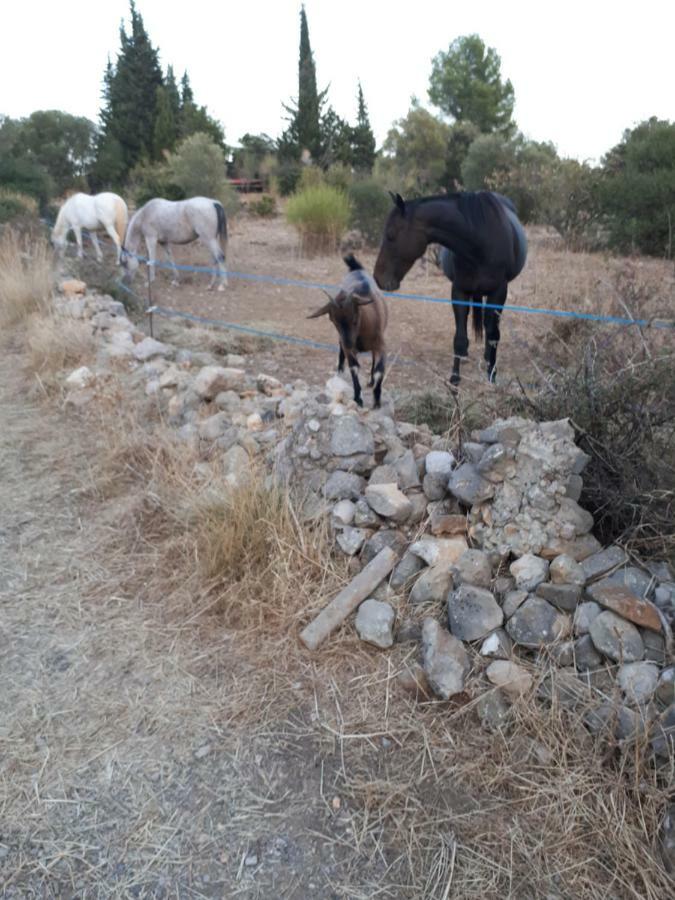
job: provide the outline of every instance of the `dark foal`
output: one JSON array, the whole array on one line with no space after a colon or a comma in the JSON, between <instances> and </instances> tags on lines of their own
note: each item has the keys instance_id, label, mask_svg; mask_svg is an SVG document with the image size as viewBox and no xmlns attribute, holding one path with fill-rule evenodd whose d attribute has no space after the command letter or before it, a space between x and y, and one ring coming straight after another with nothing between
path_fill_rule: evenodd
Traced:
<instances>
[{"instance_id":1,"label":"dark foal","mask_svg":"<svg viewBox=\"0 0 675 900\"><path fill-rule=\"evenodd\" d=\"M381 401L382 382L385 370L385 333L387 322L387 308L383 298L374 281L352 254L343 258L350 270L343 280L338 293L333 297L329 294L329 302L308 317L315 318L327 314L338 332L339 343L338 371L343 372L346 359L349 366L353 384L355 401L359 406L363 406L361 387L358 376L358 353L368 351L372 352L371 376L369 385L374 387L374 406L379 409Z\"/></svg>"},{"instance_id":2,"label":"dark foal","mask_svg":"<svg viewBox=\"0 0 675 900\"><path fill-rule=\"evenodd\" d=\"M511 200L491 191L434 196L406 202L397 194L392 196L395 205L387 220L374 274L377 284L384 290L397 290L403 278L431 242L442 245L441 263L443 270L452 283L452 300L464 302L452 305L455 321L454 356L451 383L456 386L460 380L460 360L468 355L467 323L469 308L473 309L474 332L478 338L485 329L485 357L489 382L495 380L501 310L490 306L502 307L507 299L508 285L523 269L527 253L526 237ZM489 306L484 308L484 298Z\"/></svg>"}]
</instances>

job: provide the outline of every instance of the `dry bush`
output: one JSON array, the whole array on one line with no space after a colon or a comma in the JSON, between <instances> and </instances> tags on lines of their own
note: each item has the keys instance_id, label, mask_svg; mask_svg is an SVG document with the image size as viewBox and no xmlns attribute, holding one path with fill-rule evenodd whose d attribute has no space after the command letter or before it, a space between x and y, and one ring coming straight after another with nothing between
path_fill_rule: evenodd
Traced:
<instances>
[{"instance_id":1,"label":"dry bush","mask_svg":"<svg viewBox=\"0 0 675 900\"><path fill-rule=\"evenodd\" d=\"M19 323L33 313L44 310L51 293L53 277L52 266L53 254L46 241L20 237L15 231L6 230L0 240L0 323L6 327Z\"/></svg>"}]
</instances>

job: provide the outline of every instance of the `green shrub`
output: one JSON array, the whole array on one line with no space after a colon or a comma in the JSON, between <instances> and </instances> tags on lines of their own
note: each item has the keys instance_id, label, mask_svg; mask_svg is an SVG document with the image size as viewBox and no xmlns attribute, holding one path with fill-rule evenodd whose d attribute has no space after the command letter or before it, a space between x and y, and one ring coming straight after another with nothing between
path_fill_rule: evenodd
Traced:
<instances>
[{"instance_id":1,"label":"green shrub","mask_svg":"<svg viewBox=\"0 0 675 900\"><path fill-rule=\"evenodd\" d=\"M274 197L270 195L264 195L259 199L248 204L248 209L253 215L264 218L274 216L277 210L276 205L276 201Z\"/></svg>"},{"instance_id":2,"label":"green shrub","mask_svg":"<svg viewBox=\"0 0 675 900\"><path fill-rule=\"evenodd\" d=\"M19 193L33 197L41 204L45 204L53 194L53 183L45 168L31 159L26 157L16 158L6 154L0 157L0 186Z\"/></svg>"},{"instance_id":3,"label":"green shrub","mask_svg":"<svg viewBox=\"0 0 675 900\"><path fill-rule=\"evenodd\" d=\"M369 179L355 182L349 187L348 196L351 203L351 211L350 226L361 231L367 243L374 245L379 244L383 232L384 222L392 207L391 199L387 193L376 180Z\"/></svg>"},{"instance_id":4,"label":"green shrub","mask_svg":"<svg viewBox=\"0 0 675 900\"><path fill-rule=\"evenodd\" d=\"M6 223L18 218L29 217L35 217L38 213L38 205L36 200L32 197L22 193L6 188L0 187L0 223Z\"/></svg>"},{"instance_id":5,"label":"green shrub","mask_svg":"<svg viewBox=\"0 0 675 900\"><path fill-rule=\"evenodd\" d=\"M214 198L220 201L230 216L239 209L239 200L235 190L228 183L226 177L226 163L224 151L213 140L208 134L196 133L181 141L174 154L170 154L166 165L171 181L183 191L185 197L202 196Z\"/></svg>"},{"instance_id":6,"label":"green shrub","mask_svg":"<svg viewBox=\"0 0 675 900\"><path fill-rule=\"evenodd\" d=\"M139 164L130 172L129 190L136 206L140 207L153 198L163 198L169 200L180 200L186 197L184 190L175 183L166 164L160 163L153 164Z\"/></svg>"},{"instance_id":7,"label":"green shrub","mask_svg":"<svg viewBox=\"0 0 675 900\"><path fill-rule=\"evenodd\" d=\"M299 181L296 190L298 192L321 185L325 183L323 171L317 166L309 165L304 165L302 169Z\"/></svg>"},{"instance_id":8,"label":"green shrub","mask_svg":"<svg viewBox=\"0 0 675 900\"><path fill-rule=\"evenodd\" d=\"M273 178L274 185L280 196L285 197L292 195L296 190L300 181L303 168L300 163L292 162L284 162L279 164L276 174Z\"/></svg>"},{"instance_id":9,"label":"green shrub","mask_svg":"<svg viewBox=\"0 0 675 900\"><path fill-rule=\"evenodd\" d=\"M334 250L349 223L351 207L346 193L326 185L318 185L299 192L289 199L286 212L289 223L295 227L300 234L304 251L309 253L320 252L330 252Z\"/></svg>"},{"instance_id":10,"label":"green shrub","mask_svg":"<svg viewBox=\"0 0 675 900\"><path fill-rule=\"evenodd\" d=\"M342 163L336 163L329 168L324 174L324 180L326 184L344 191L348 192L354 181L351 169L346 165Z\"/></svg>"}]
</instances>

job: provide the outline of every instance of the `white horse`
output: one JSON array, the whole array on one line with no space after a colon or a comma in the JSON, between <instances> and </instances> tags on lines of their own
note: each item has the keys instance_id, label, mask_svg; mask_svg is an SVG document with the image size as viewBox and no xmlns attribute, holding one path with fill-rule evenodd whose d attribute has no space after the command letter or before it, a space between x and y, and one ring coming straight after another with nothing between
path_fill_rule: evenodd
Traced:
<instances>
[{"instance_id":1,"label":"white horse","mask_svg":"<svg viewBox=\"0 0 675 900\"><path fill-rule=\"evenodd\" d=\"M101 249L95 232L103 227L113 241L117 249L117 263L121 262L121 251L128 220L128 210L125 201L117 194L105 192L93 196L77 193L68 198L60 208L52 233L52 243L60 253L64 249L68 232L73 229L77 241L79 258L83 257L82 228L88 230L98 261L102 261Z\"/></svg>"},{"instance_id":2,"label":"white horse","mask_svg":"<svg viewBox=\"0 0 675 900\"><path fill-rule=\"evenodd\" d=\"M143 240L146 246L150 281L154 281L155 271L156 249L158 244L162 247L173 269L173 284L178 284L178 273L170 248L170 244L187 244L197 240L210 251L216 270L208 287L212 288L218 281L218 290L223 290L227 283L227 273L225 265L225 254L227 243L227 226L225 212L221 203L211 198L195 197L181 201L170 201L159 198L152 199L137 211L130 220L123 249L122 263L131 276L139 266L138 254Z\"/></svg>"}]
</instances>

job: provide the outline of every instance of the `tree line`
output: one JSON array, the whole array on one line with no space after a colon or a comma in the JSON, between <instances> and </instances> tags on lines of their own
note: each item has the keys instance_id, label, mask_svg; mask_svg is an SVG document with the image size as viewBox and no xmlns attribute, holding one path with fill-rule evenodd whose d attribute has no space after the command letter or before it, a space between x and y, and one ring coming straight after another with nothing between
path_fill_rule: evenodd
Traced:
<instances>
[{"instance_id":1,"label":"tree line","mask_svg":"<svg viewBox=\"0 0 675 900\"><path fill-rule=\"evenodd\" d=\"M70 190L129 189L138 203L159 194L175 199L196 192L227 193L226 174L248 177L272 176L279 194L289 194L304 186L309 172L363 197L364 207L382 208L384 187L412 196L466 189L496 189L512 197L524 221L551 224L574 246L593 246L601 242L623 251L634 250L672 257L675 220L675 123L652 118L628 130L597 167L559 156L552 143L531 141L520 132L514 119L515 88L502 74L500 56L475 34L456 38L432 59L427 96L431 109L413 97L408 112L392 126L378 153L361 82L355 84L355 122L341 118L329 102L328 88L319 88L306 11L301 7L297 95L284 105L285 126L278 137L245 133L234 148L227 148L223 127L195 99L187 71L178 80L170 64L164 72L139 11L131 0L129 24L120 26L118 56L105 66L99 124L61 111L38 111L21 120L0 117L0 218L14 195L28 195L42 205Z\"/></svg>"}]
</instances>

